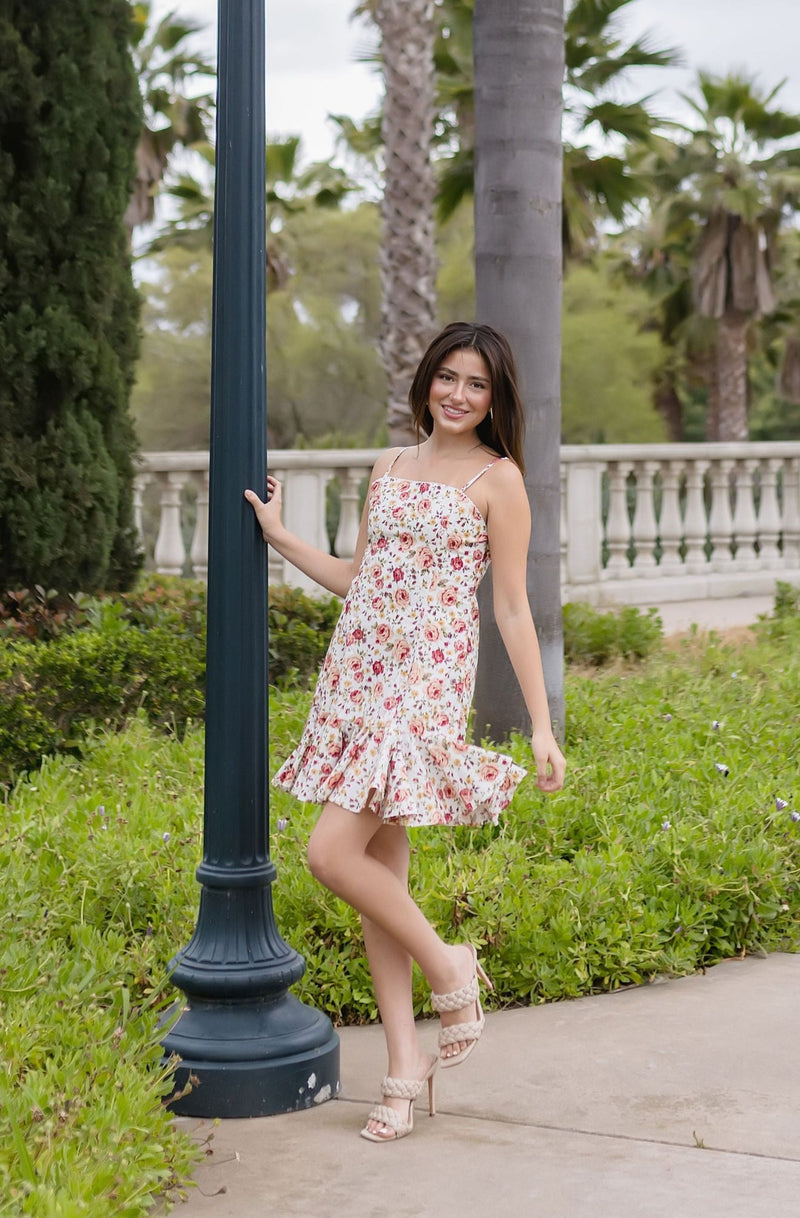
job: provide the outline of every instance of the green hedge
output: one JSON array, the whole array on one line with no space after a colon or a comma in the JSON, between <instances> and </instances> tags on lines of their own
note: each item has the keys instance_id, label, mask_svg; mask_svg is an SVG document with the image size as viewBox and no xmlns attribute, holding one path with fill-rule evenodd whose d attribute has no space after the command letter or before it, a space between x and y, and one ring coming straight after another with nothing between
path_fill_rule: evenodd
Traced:
<instances>
[{"instance_id":1,"label":"green hedge","mask_svg":"<svg viewBox=\"0 0 800 1218\"><path fill-rule=\"evenodd\" d=\"M118 727L140 708L155 727L180 733L187 723L204 717L205 679L206 593L203 583L150 576L135 592L110 598L64 597L38 589L6 595L0 602L0 785L9 783L17 772L39 766L42 756L61 750L78 750L91 724ZM341 607L337 600L317 601L292 588L269 589L270 680L286 688L295 685L307 686L318 671Z\"/></svg>"}]
</instances>

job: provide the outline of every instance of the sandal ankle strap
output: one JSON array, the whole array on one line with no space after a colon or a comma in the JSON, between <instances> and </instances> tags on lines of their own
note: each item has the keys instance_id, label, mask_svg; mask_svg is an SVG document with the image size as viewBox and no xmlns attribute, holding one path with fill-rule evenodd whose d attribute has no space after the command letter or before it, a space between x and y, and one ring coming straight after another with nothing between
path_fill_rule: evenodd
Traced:
<instances>
[{"instance_id":1,"label":"sandal ankle strap","mask_svg":"<svg viewBox=\"0 0 800 1218\"><path fill-rule=\"evenodd\" d=\"M401 1079L385 1076L381 1084L381 1093L384 1097L414 1100L418 1097L426 1080Z\"/></svg>"},{"instance_id":2,"label":"sandal ankle strap","mask_svg":"<svg viewBox=\"0 0 800 1218\"><path fill-rule=\"evenodd\" d=\"M477 975L473 975L472 979L465 985L451 992L443 994L431 993L432 1008L437 1012L449 1012L458 1010L468 1006L476 1001L479 995L479 987Z\"/></svg>"}]
</instances>

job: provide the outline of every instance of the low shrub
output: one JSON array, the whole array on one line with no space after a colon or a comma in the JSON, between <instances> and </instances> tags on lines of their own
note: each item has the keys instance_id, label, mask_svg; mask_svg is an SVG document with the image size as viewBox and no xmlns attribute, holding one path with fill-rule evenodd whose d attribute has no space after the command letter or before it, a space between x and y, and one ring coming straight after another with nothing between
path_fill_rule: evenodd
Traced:
<instances>
[{"instance_id":1,"label":"low shrub","mask_svg":"<svg viewBox=\"0 0 800 1218\"><path fill-rule=\"evenodd\" d=\"M44 755L59 750L79 750L87 728L96 723L115 728L142 707L151 723L166 730L182 730L185 724L204 717L206 608L206 586L197 581L152 576L144 578L134 592L112 597L75 597L66 602L40 590L9 599L20 611L0 621L0 785L8 784L18 772L36 767ZM280 586L269 589L270 680L285 688L314 680L342 606L337 599L316 600L293 588Z\"/></svg>"},{"instance_id":2,"label":"low shrub","mask_svg":"<svg viewBox=\"0 0 800 1218\"><path fill-rule=\"evenodd\" d=\"M163 625L144 630L129 627L114 613L114 604L106 601L106 627L101 629L84 629L40 643L6 643L0 647L0 784L7 784L19 770L36 768L44 754L63 749L78 750L89 726L94 723L117 728L141 707L153 724L164 729L181 731L188 721L204 717L205 644L201 635L179 633Z\"/></svg>"},{"instance_id":3,"label":"low shrub","mask_svg":"<svg viewBox=\"0 0 800 1218\"><path fill-rule=\"evenodd\" d=\"M755 627L757 636L777 641L782 640L788 644L792 642L800 646L800 587L782 581L777 582L774 607L772 615L762 615Z\"/></svg>"},{"instance_id":4,"label":"low shrub","mask_svg":"<svg viewBox=\"0 0 800 1218\"><path fill-rule=\"evenodd\" d=\"M73 629L83 621L83 614L78 598L45 589L38 585L31 589L23 589L0 594L0 639L25 638L36 641L54 638L66 630Z\"/></svg>"},{"instance_id":5,"label":"low shrub","mask_svg":"<svg viewBox=\"0 0 800 1218\"><path fill-rule=\"evenodd\" d=\"M641 659L651 654L658 645L662 636L662 622L655 609L643 611L631 606L608 612L599 611L585 602L569 602L563 608L564 651L566 661L602 665L615 658Z\"/></svg>"},{"instance_id":6,"label":"low shrub","mask_svg":"<svg viewBox=\"0 0 800 1218\"><path fill-rule=\"evenodd\" d=\"M269 588L269 678L271 683L285 688L292 685L306 684L315 677L326 652L332 633L340 614L342 602L336 598L314 599L299 590L285 584Z\"/></svg>"},{"instance_id":7,"label":"low shrub","mask_svg":"<svg viewBox=\"0 0 800 1218\"><path fill-rule=\"evenodd\" d=\"M800 617L800 585L792 585L785 581L777 581L774 608L773 613L776 618L789 618Z\"/></svg>"}]
</instances>

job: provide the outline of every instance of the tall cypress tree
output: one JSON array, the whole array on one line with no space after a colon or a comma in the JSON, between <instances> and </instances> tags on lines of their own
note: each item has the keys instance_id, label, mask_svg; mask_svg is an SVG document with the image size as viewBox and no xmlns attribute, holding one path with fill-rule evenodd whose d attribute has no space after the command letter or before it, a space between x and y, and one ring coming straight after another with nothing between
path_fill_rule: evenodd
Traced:
<instances>
[{"instance_id":1,"label":"tall cypress tree","mask_svg":"<svg viewBox=\"0 0 800 1218\"><path fill-rule=\"evenodd\" d=\"M138 344L138 296L133 286L124 217L134 171L134 153L141 126L141 101L129 49L131 12L128 0L0 0L0 590L37 584L63 591L119 588L129 585L140 562L132 514L133 458L136 446L128 405Z\"/></svg>"}]
</instances>

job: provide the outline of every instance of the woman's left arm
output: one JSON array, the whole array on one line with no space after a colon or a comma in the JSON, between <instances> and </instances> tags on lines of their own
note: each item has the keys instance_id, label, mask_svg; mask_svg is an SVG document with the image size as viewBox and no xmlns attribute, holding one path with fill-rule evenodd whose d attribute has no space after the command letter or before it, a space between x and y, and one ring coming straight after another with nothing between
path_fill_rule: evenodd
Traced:
<instances>
[{"instance_id":1,"label":"woman's left arm","mask_svg":"<svg viewBox=\"0 0 800 1218\"><path fill-rule=\"evenodd\" d=\"M527 595L526 573L530 532L530 510L523 479L518 468L509 461L497 464L487 484L487 528L492 565L493 599L496 622L521 689L532 723L532 745L540 790L557 791L563 786L566 763L553 734L538 641Z\"/></svg>"}]
</instances>

